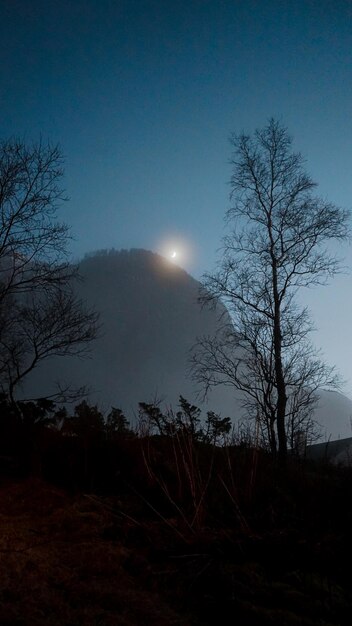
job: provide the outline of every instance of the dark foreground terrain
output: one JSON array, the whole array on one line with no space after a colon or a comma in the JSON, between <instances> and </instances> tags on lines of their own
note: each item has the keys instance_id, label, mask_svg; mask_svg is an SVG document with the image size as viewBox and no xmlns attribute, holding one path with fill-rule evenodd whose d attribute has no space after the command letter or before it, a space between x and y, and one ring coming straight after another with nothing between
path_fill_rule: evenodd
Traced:
<instances>
[{"instance_id":1,"label":"dark foreground terrain","mask_svg":"<svg viewBox=\"0 0 352 626\"><path fill-rule=\"evenodd\" d=\"M192 443L186 438L179 448L180 438L134 437L115 441L110 461L113 477L104 483L104 476L92 472L101 455L95 444L84 452L97 455L92 466L88 464L77 439L69 441L69 454L61 441L50 442L50 462L44 458L35 478L7 467L0 481L0 624L23 626L46 625L180 625L235 624L247 626L350 625L352 621L351 565L352 547L352 471L291 460L286 471L279 471L268 455L244 445L225 449ZM76 460L67 474L53 472L58 444L64 463ZM105 464L108 451L104 448Z\"/></svg>"}]
</instances>

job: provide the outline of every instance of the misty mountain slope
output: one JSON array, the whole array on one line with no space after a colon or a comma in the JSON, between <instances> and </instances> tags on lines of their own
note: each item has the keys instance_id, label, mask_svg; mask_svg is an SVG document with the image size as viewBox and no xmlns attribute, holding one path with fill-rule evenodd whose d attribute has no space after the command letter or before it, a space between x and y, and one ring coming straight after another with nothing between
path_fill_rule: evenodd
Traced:
<instances>
[{"instance_id":1,"label":"misty mountain slope","mask_svg":"<svg viewBox=\"0 0 352 626\"><path fill-rule=\"evenodd\" d=\"M80 263L80 270L83 280L77 286L80 296L100 312L101 331L97 340L93 343L90 358L86 359L68 358L53 358L41 364L27 380L23 395L30 397L37 397L55 392L55 381L66 381L75 386L87 385L91 390L90 401L98 404L104 410L109 410L111 406L122 408L129 417L136 413L139 401L150 402L159 399L175 408L180 394L201 406L194 382L190 379L188 358L190 350L196 341L197 336L212 334L216 331L218 314L215 310L202 309L198 302L199 283L182 269L160 256L151 252L136 250L103 252L88 256ZM325 440L351 436L350 418L352 414L352 402L341 394L322 390L315 417L322 426L322 434ZM239 393L228 387L220 387L212 391L204 410L212 409L236 419L241 416Z\"/></svg>"},{"instance_id":2,"label":"misty mountain slope","mask_svg":"<svg viewBox=\"0 0 352 626\"><path fill-rule=\"evenodd\" d=\"M339 392L322 390L320 396L315 413L315 419L322 425L322 440L335 440L339 438L347 438L352 436L352 403L350 399Z\"/></svg>"},{"instance_id":3,"label":"misty mountain slope","mask_svg":"<svg viewBox=\"0 0 352 626\"><path fill-rule=\"evenodd\" d=\"M31 376L26 385L25 392L35 396L53 391L53 382L59 380L69 382L76 386L87 384L92 390L90 400L108 409L111 405L122 408L130 415L138 409L138 401L148 402L158 398L175 407L180 394L190 400L199 404L194 383L190 380L188 357L198 335L215 333L217 325L217 311L203 309L198 302L199 282L177 266L158 255L144 250L117 251L100 253L86 257L80 264L80 270L83 280L77 286L80 296L100 312L101 329L99 338L93 343L90 359L72 359L54 358L41 365ZM205 408L216 409L233 417L237 417L238 411L234 390L226 389L214 390Z\"/></svg>"}]
</instances>

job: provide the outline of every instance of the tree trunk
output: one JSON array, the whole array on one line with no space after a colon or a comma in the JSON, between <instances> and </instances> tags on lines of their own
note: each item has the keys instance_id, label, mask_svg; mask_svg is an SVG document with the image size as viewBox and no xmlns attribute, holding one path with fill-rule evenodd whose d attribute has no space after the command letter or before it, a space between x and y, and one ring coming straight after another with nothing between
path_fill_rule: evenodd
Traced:
<instances>
[{"instance_id":1,"label":"tree trunk","mask_svg":"<svg viewBox=\"0 0 352 626\"><path fill-rule=\"evenodd\" d=\"M278 454L279 462L284 464L287 456L287 440L285 423L287 398L286 393L286 386L282 363L282 341L281 326L280 303L278 292L276 260L273 258L272 268L273 274L274 317L274 348L275 370L277 393L277 413L276 417L277 421L278 449Z\"/></svg>"},{"instance_id":2,"label":"tree trunk","mask_svg":"<svg viewBox=\"0 0 352 626\"><path fill-rule=\"evenodd\" d=\"M277 446L276 435L274 427L274 418L270 417L269 420L269 435L270 445L271 451L273 456L276 457L277 453Z\"/></svg>"},{"instance_id":3,"label":"tree trunk","mask_svg":"<svg viewBox=\"0 0 352 626\"><path fill-rule=\"evenodd\" d=\"M283 372L281 352L281 334L280 321L275 320L274 327L274 338L275 360L275 369L277 389L277 424L278 446L278 450L279 460L284 460L287 455L287 443L285 423L287 398L286 393L286 386Z\"/></svg>"}]
</instances>

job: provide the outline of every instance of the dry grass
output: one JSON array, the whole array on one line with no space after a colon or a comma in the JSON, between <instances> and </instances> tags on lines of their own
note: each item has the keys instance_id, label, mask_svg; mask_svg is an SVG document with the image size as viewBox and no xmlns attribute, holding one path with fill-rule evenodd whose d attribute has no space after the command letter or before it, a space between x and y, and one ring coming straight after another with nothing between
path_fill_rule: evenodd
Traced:
<instances>
[{"instance_id":1,"label":"dry grass","mask_svg":"<svg viewBox=\"0 0 352 626\"><path fill-rule=\"evenodd\" d=\"M138 440L128 447L114 489L104 492L70 494L39 479L9 480L0 482L0 625L27 626L47 625L198 626L237 624L243 626L350 626L352 610L351 575L352 541L351 537L352 507L350 498L351 472L294 462L284 474L278 474L275 465L265 453L258 456L258 472L252 472L254 450L243 448L217 451L214 461L205 455L207 447L192 451L192 458L173 453L173 444L156 438L148 449ZM200 501L203 516L193 517Z\"/></svg>"},{"instance_id":2,"label":"dry grass","mask_svg":"<svg viewBox=\"0 0 352 626\"><path fill-rule=\"evenodd\" d=\"M185 624L149 585L142 587L138 579L127 572L132 551L123 545L123 541L106 540L106 530L116 523L116 516L98 500L83 496L70 498L64 492L46 485L38 480L28 480L23 482L3 484L0 488L0 624L23 626L46 625L116 625L127 626L144 623L164 626L172 624ZM126 534L133 522L125 517L121 523L121 535Z\"/></svg>"}]
</instances>

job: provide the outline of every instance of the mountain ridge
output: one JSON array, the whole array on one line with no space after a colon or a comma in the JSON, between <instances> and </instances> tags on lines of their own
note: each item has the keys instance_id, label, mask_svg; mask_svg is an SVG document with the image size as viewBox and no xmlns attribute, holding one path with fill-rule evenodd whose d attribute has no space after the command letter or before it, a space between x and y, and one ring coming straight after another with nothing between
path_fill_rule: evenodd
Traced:
<instances>
[{"instance_id":1,"label":"mountain ridge","mask_svg":"<svg viewBox=\"0 0 352 626\"><path fill-rule=\"evenodd\" d=\"M101 314L101 333L93 344L90 358L85 360L53 358L40 365L25 382L24 393L31 389L31 395L42 396L54 392L54 381L60 380L71 383L76 387L87 385L92 389L88 400L106 410L113 406L120 408L130 417L137 415L139 402L161 401L168 406L176 407L180 394L201 407L203 411L212 410L236 420L241 419L240 394L235 389L223 386L211 391L207 402L200 401L199 390L190 378L188 356L199 335L215 334L218 323L218 312L201 306L198 300L200 283L182 268L156 253L138 248L126 250L102 250L87 254L79 264L82 280L77 285L78 295ZM315 418L322 424L322 434L325 440L351 436L352 402L342 394L321 390Z\"/></svg>"},{"instance_id":2,"label":"mountain ridge","mask_svg":"<svg viewBox=\"0 0 352 626\"><path fill-rule=\"evenodd\" d=\"M85 360L53 358L39 367L28 380L26 387L41 395L40 388L51 386L53 393L52 381L59 379L71 382L76 386L87 384L92 388L91 400L107 409L112 405L124 409L128 415L137 413L139 401L150 402L158 399L175 407L180 394L195 403L199 402L199 392L190 378L188 356L199 335L214 333L218 324L216 311L203 308L198 301L200 283L176 264L153 252L139 249L117 251L100 251L86 255L79 265L83 280L77 285L78 295L90 306L97 309L101 316L101 333L93 345L90 359ZM219 402L230 417L236 418L235 393L227 389L220 392L216 390L210 394L210 400L202 406L207 409L217 410Z\"/></svg>"}]
</instances>

